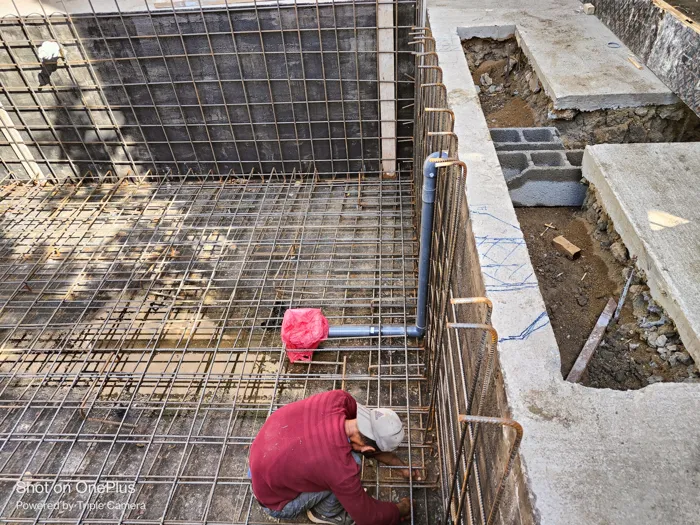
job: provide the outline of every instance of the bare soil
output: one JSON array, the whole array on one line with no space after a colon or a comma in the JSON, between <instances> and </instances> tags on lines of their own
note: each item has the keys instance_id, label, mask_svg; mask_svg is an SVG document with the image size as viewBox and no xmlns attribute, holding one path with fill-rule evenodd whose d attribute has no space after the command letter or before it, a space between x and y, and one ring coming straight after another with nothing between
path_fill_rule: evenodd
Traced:
<instances>
[{"instance_id":1,"label":"bare soil","mask_svg":"<svg viewBox=\"0 0 700 525\"><path fill-rule=\"evenodd\" d=\"M611 243L610 238L588 219L585 211L578 208L515 208L521 226L560 351L562 376L568 374L609 298L619 299L625 283L626 266L617 261L608 248ZM653 382L674 381L699 381L696 368L683 348L672 327L660 326L677 356L669 359L672 353L664 348L658 350L646 341L655 339L657 332L640 328L640 308L646 316L648 308L654 308L652 300L646 301L644 294L648 292L641 279L634 279L634 290L629 293L617 322L611 322L604 338L590 362L582 383L587 386L620 390L639 389ZM581 258L569 260L552 247L552 238L563 235L582 250ZM554 225L557 229L547 228L546 224Z\"/></svg>"},{"instance_id":2,"label":"bare soil","mask_svg":"<svg viewBox=\"0 0 700 525\"><path fill-rule=\"evenodd\" d=\"M515 208L540 285L561 354L562 375L567 376L610 296L619 294L624 284L619 272L615 271L611 256L594 243L589 231L589 227L578 208ZM577 260L570 260L558 252L552 245L552 239L562 234L581 249L582 255ZM556 229L547 229L546 224L554 225Z\"/></svg>"},{"instance_id":3,"label":"bare soil","mask_svg":"<svg viewBox=\"0 0 700 525\"><path fill-rule=\"evenodd\" d=\"M514 40L501 43L493 43L493 50L486 50L485 54L471 54L467 51L472 50L465 42L465 51L468 55L473 81L480 90L480 102L490 128L517 127L535 127L535 112L542 112L543 108L536 108L523 98L518 96L516 85L520 67L516 67L516 55L520 60L520 51ZM482 85L482 75L487 75L498 91L489 92L489 86ZM483 48L487 46L488 40L479 41L479 46Z\"/></svg>"},{"instance_id":4,"label":"bare soil","mask_svg":"<svg viewBox=\"0 0 700 525\"><path fill-rule=\"evenodd\" d=\"M496 128L523 127L535 127L535 121L534 114L528 103L519 98L504 99L494 97L487 100L482 106L487 115L488 123L489 127Z\"/></svg>"}]
</instances>

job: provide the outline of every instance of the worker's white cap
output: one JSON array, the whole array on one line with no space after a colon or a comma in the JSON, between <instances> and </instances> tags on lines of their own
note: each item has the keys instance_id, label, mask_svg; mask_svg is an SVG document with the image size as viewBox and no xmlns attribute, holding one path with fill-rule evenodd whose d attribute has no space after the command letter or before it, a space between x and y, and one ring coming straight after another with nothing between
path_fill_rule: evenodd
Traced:
<instances>
[{"instance_id":1,"label":"worker's white cap","mask_svg":"<svg viewBox=\"0 0 700 525\"><path fill-rule=\"evenodd\" d=\"M399 417L393 410L384 408L370 409L357 403L357 423L359 431L365 436L376 442L381 452L388 452L396 450L404 439L404 431L402 423Z\"/></svg>"}]
</instances>

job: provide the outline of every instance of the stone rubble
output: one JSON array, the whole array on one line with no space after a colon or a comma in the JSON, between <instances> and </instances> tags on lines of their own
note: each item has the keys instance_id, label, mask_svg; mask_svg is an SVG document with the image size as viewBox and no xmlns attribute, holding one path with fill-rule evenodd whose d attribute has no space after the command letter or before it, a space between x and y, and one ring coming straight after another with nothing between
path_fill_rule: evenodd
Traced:
<instances>
[{"instance_id":1,"label":"stone rubble","mask_svg":"<svg viewBox=\"0 0 700 525\"><path fill-rule=\"evenodd\" d=\"M618 325L613 321L608 328L604 341L608 352L623 352L629 355L629 368L621 374L619 370L609 370L623 384L628 374L632 374L639 380L649 384L672 381L693 383L700 382L700 374L696 365L680 339L674 324L665 311L654 301L646 284L644 272L636 268L625 304L631 306L635 322ZM593 236L604 248L608 249L617 261L628 266L623 268L622 277L626 280L631 269L627 251L608 216L602 208L592 187L590 188L583 206L587 220L594 226Z\"/></svg>"}]
</instances>

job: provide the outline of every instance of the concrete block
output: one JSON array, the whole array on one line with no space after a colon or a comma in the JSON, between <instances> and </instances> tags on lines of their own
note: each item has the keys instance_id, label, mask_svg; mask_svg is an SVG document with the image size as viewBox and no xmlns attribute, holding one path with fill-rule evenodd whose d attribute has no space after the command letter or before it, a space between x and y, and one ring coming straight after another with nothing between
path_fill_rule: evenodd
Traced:
<instances>
[{"instance_id":1,"label":"concrete block","mask_svg":"<svg viewBox=\"0 0 700 525\"><path fill-rule=\"evenodd\" d=\"M562 142L557 128L551 127L544 127L542 128L501 128L491 129L491 137L497 151L538 150L564 150L564 146Z\"/></svg>"},{"instance_id":2,"label":"concrete block","mask_svg":"<svg viewBox=\"0 0 700 525\"><path fill-rule=\"evenodd\" d=\"M593 4L589 3L584 3L583 6L583 12L587 15L591 15L595 14L595 7Z\"/></svg>"},{"instance_id":3,"label":"concrete block","mask_svg":"<svg viewBox=\"0 0 700 525\"><path fill-rule=\"evenodd\" d=\"M522 151L497 151L498 156L511 199L515 207L538 206L580 206L583 202L586 192L586 186L581 183L581 163L584 151L578 150L567 151L563 150L537 150L533 151L521 150Z\"/></svg>"}]
</instances>

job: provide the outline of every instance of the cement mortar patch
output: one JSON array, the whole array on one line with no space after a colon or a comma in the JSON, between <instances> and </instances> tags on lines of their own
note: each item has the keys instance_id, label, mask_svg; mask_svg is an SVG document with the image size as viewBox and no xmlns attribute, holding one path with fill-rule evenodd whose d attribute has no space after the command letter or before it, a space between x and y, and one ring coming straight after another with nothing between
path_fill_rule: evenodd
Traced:
<instances>
[{"instance_id":1,"label":"cement mortar patch","mask_svg":"<svg viewBox=\"0 0 700 525\"><path fill-rule=\"evenodd\" d=\"M561 376L559 352L518 223L461 46L456 27L468 8L450 9L454 2L443 2L428 9L448 96L448 104L455 114L455 130L459 140L459 156L469 167L467 190L471 222L481 267L473 269L484 282L485 290L494 303L493 325L499 332L499 359L511 416L522 424L525 432L520 454L523 475L538 523L556 525L693 523L700 513L700 397L700 387L690 384L656 384L637 391L620 392L592 389L565 382ZM536 2L518 17L551 17L549 9L573 9L575 3ZM486 12L482 1L472 13L476 25L508 25L507 17ZM533 516L520 516L521 522L529 522ZM505 3L515 9L514 2Z\"/></svg>"}]
</instances>

